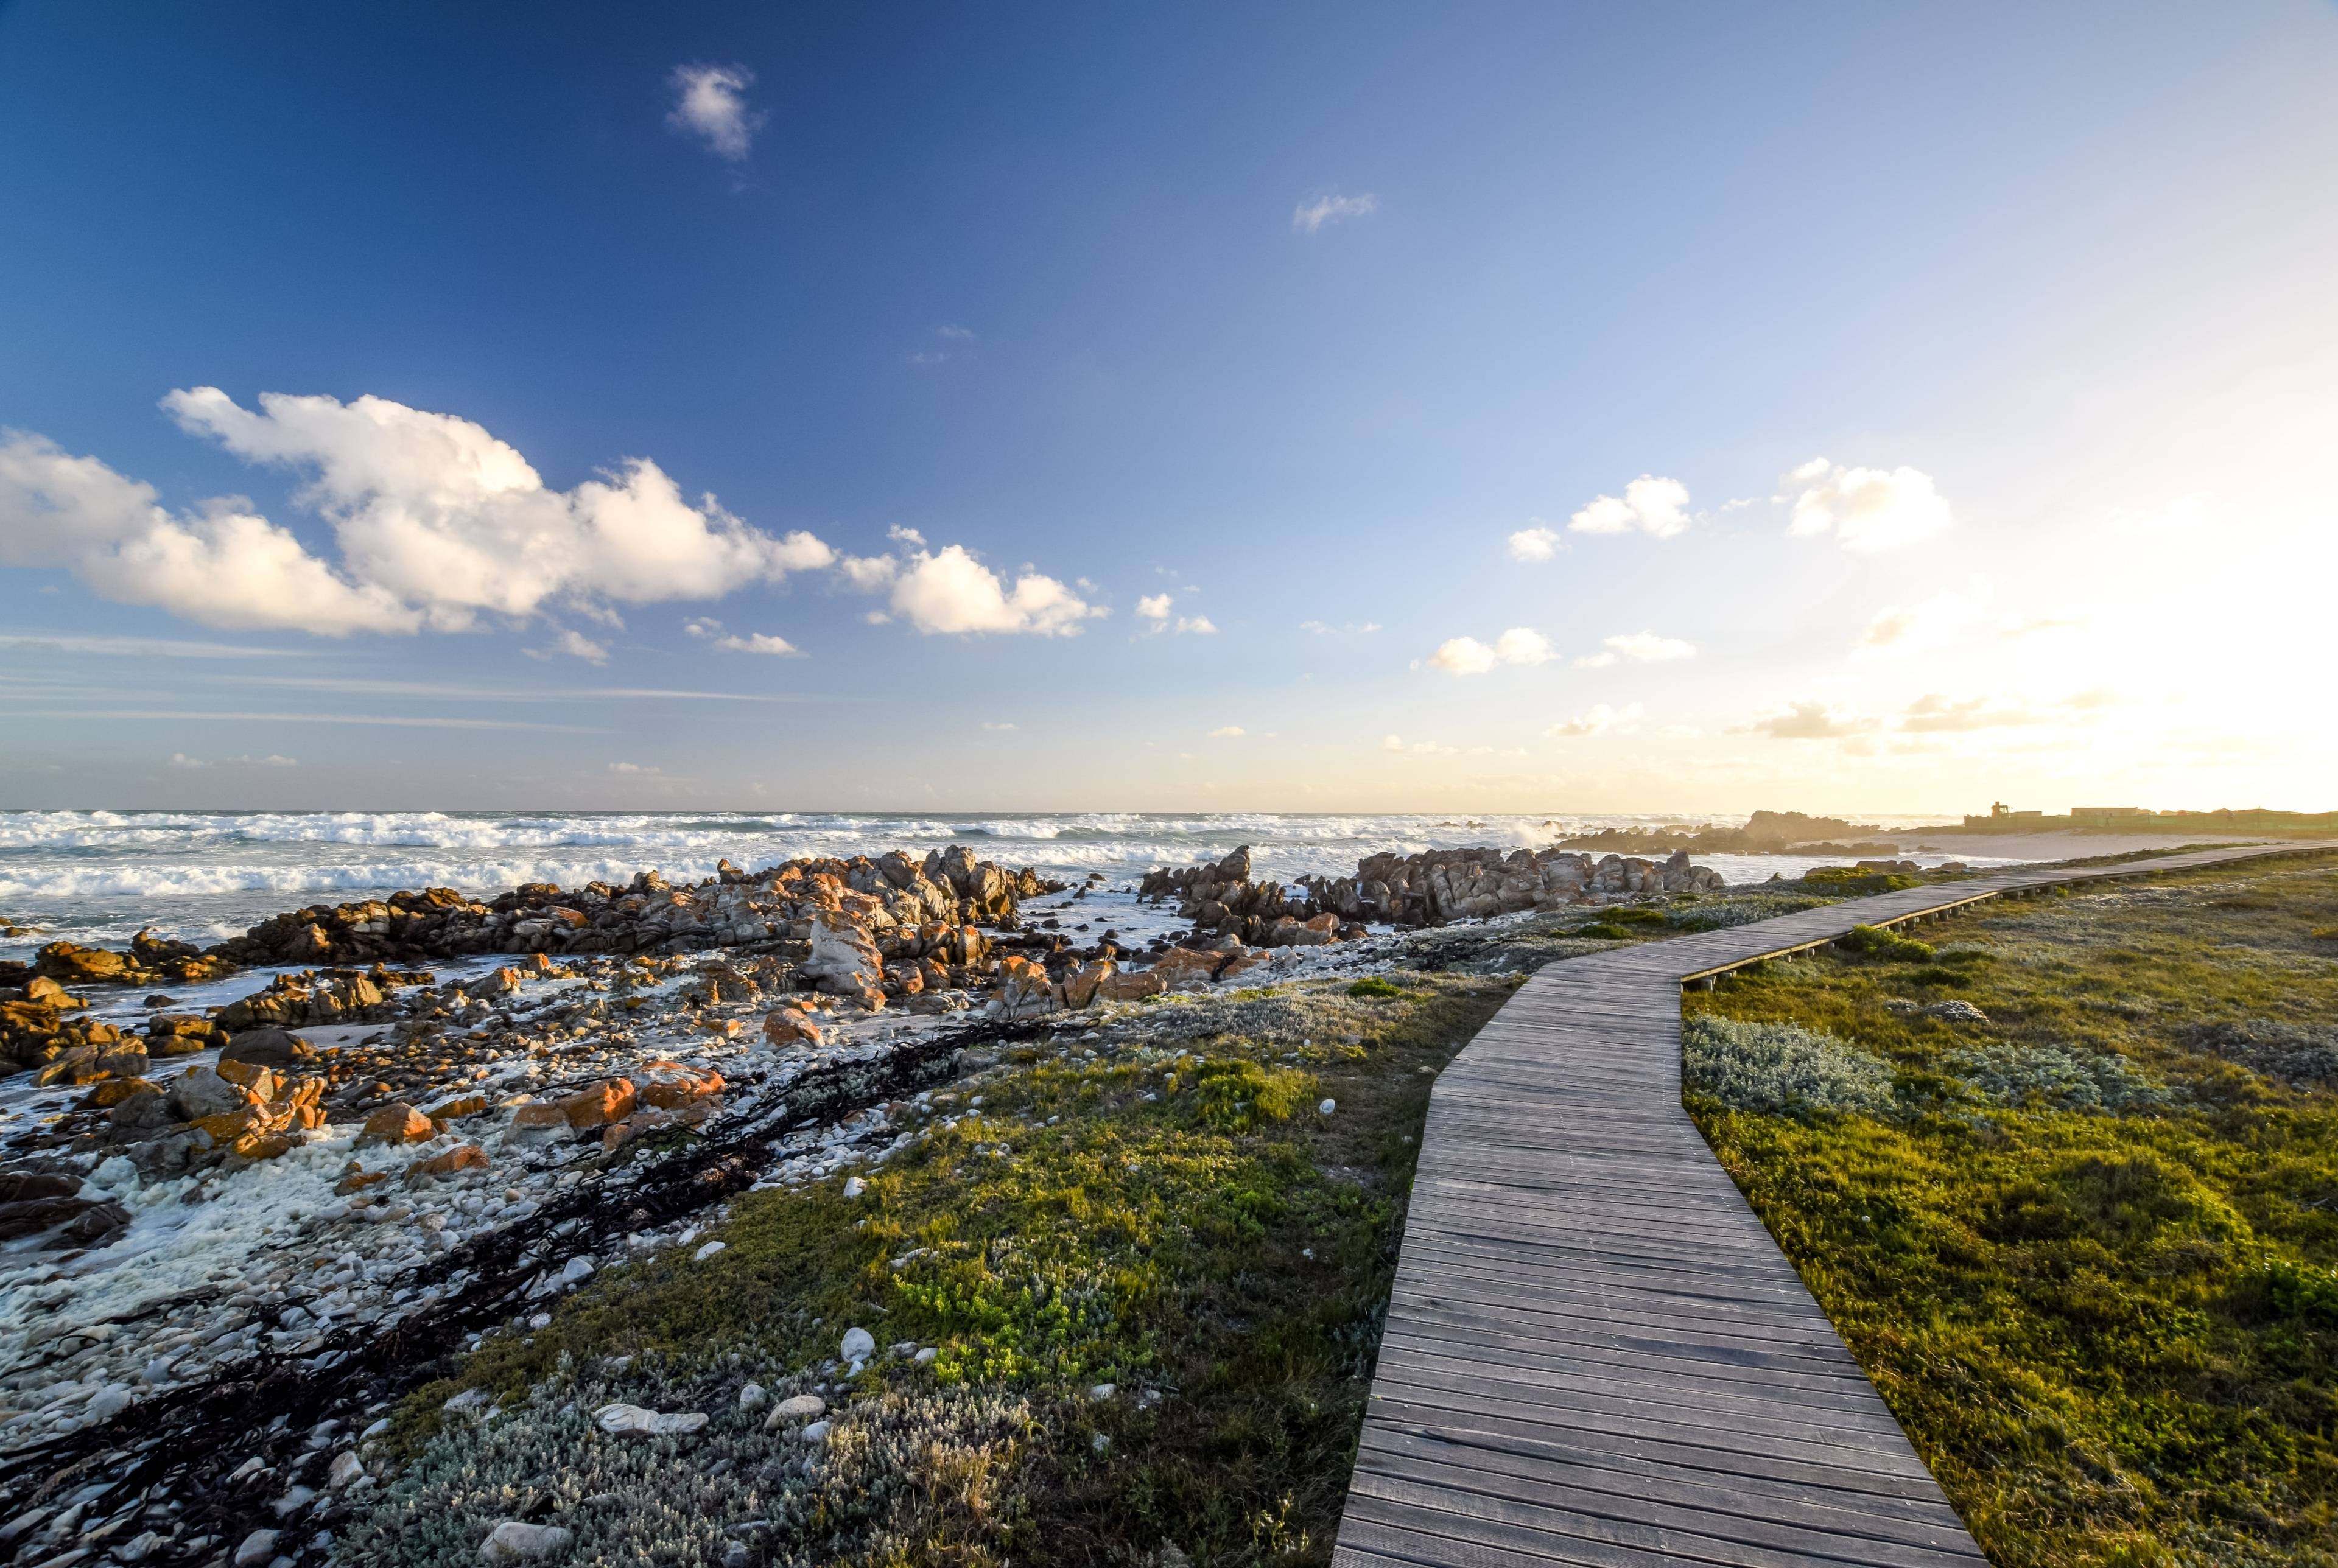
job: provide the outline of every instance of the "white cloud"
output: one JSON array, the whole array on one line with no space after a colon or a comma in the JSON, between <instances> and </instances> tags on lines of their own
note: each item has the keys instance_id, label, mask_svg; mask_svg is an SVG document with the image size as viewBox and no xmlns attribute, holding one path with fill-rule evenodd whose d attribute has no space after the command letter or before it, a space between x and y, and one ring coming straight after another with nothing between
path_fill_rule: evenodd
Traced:
<instances>
[{"instance_id":1,"label":"white cloud","mask_svg":"<svg viewBox=\"0 0 2338 1568\"><path fill-rule=\"evenodd\" d=\"M1906 466L1889 471L1842 467L1820 456L1781 478L1783 493L1776 499L1791 502L1790 534L1805 537L1832 532L1844 548L1863 553L1889 550L1919 543L1951 526L1950 505L1938 493L1931 476Z\"/></svg>"},{"instance_id":2,"label":"white cloud","mask_svg":"<svg viewBox=\"0 0 2338 1568\"><path fill-rule=\"evenodd\" d=\"M1685 531L1692 521L1686 510L1690 495L1685 486L1676 480L1645 475L1628 483L1621 497L1601 495L1572 515L1568 524L1572 531L1606 534L1640 531L1657 538L1671 538Z\"/></svg>"},{"instance_id":3,"label":"white cloud","mask_svg":"<svg viewBox=\"0 0 2338 1568\"><path fill-rule=\"evenodd\" d=\"M528 651L534 657L547 658L558 655L573 656L596 665L606 664L610 652L605 646L572 629L562 629L550 646L544 649Z\"/></svg>"},{"instance_id":4,"label":"white cloud","mask_svg":"<svg viewBox=\"0 0 2338 1568\"><path fill-rule=\"evenodd\" d=\"M290 656L292 651L127 635L0 634L0 649L14 648L40 649L80 654L185 658L279 658Z\"/></svg>"},{"instance_id":5,"label":"white cloud","mask_svg":"<svg viewBox=\"0 0 2338 1568\"><path fill-rule=\"evenodd\" d=\"M227 760L233 764L271 768L290 768L299 766L297 759L272 753L258 759L245 754Z\"/></svg>"},{"instance_id":6,"label":"white cloud","mask_svg":"<svg viewBox=\"0 0 2338 1568\"><path fill-rule=\"evenodd\" d=\"M983 721L981 727L985 731L1002 732L1010 732L1017 730L1019 725L1011 721Z\"/></svg>"},{"instance_id":7,"label":"white cloud","mask_svg":"<svg viewBox=\"0 0 2338 1568\"><path fill-rule=\"evenodd\" d=\"M606 764L606 770L612 773L625 775L638 775L657 774L663 771L659 767L641 765L627 761L612 761Z\"/></svg>"},{"instance_id":8,"label":"white cloud","mask_svg":"<svg viewBox=\"0 0 2338 1568\"><path fill-rule=\"evenodd\" d=\"M1228 725L1209 731L1210 739L1229 739L1243 737L1246 732L1243 727Z\"/></svg>"},{"instance_id":9,"label":"white cloud","mask_svg":"<svg viewBox=\"0 0 2338 1568\"><path fill-rule=\"evenodd\" d=\"M719 597L738 586L832 564L836 553L808 532L775 536L753 529L705 495L693 505L652 460L627 458L619 470L563 492L550 488L519 453L473 422L368 396L345 405L331 397L262 394L258 412L243 409L215 387L171 393L163 405L189 431L213 437L241 458L314 471L302 499L332 522L350 576L412 608L433 628L460 631L483 612L527 617L555 598L634 602Z\"/></svg>"},{"instance_id":10,"label":"white cloud","mask_svg":"<svg viewBox=\"0 0 2338 1568\"><path fill-rule=\"evenodd\" d=\"M281 627L338 636L359 631L411 632L420 623L419 614L378 587L351 583L308 552L292 534L222 499L199 512L172 515L157 504L153 487L120 475L94 458L73 456L36 434L0 431L0 565L64 567L102 596L122 603L152 605L208 625L250 628Z\"/></svg>"},{"instance_id":11,"label":"white cloud","mask_svg":"<svg viewBox=\"0 0 2338 1568\"><path fill-rule=\"evenodd\" d=\"M1139 615L1152 621L1164 621L1170 617L1173 600L1172 594L1164 593L1138 598L1136 608Z\"/></svg>"},{"instance_id":12,"label":"white cloud","mask_svg":"<svg viewBox=\"0 0 2338 1568\"><path fill-rule=\"evenodd\" d=\"M1576 660L1579 667L1601 667L1611 665L1622 659L1645 662L1675 661L1694 657L1696 651L1695 645L1684 640L1662 636L1645 630L1640 633L1614 635L1603 639L1603 652Z\"/></svg>"},{"instance_id":13,"label":"white cloud","mask_svg":"<svg viewBox=\"0 0 2338 1568\"><path fill-rule=\"evenodd\" d=\"M1634 702L1618 710L1604 703L1595 705L1586 712L1553 725L1544 731L1545 736L1555 738L1575 738L1600 735L1618 727L1635 725L1644 714L1642 705Z\"/></svg>"},{"instance_id":14,"label":"white cloud","mask_svg":"<svg viewBox=\"0 0 2338 1568\"><path fill-rule=\"evenodd\" d=\"M1090 604L1063 583L1026 567L1011 586L961 545L950 544L936 552L916 547L902 560L889 554L868 558L845 558L840 568L850 585L865 592L887 591L889 612L926 634L992 633L1072 636L1080 632L1082 622L1109 613L1105 608Z\"/></svg>"},{"instance_id":15,"label":"white cloud","mask_svg":"<svg viewBox=\"0 0 2338 1568\"><path fill-rule=\"evenodd\" d=\"M1543 562L1554 558L1562 538L1557 530L1536 520L1527 528L1511 533L1508 540L1508 552L1513 558L1524 562Z\"/></svg>"},{"instance_id":16,"label":"white cloud","mask_svg":"<svg viewBox=\"0 0 2338 1568\"><path fill-rule=\"evenodd\" d=\"M1490 645L1467 636L1450 639L1439 645L1426 661L1430 667L1458 675L1482 674L1499 665L1532 665L1548 662L1556 652L1547 637L1533 629L1521 627L1507 630Z\"/></svg>"},{"instance_id":17,"label":"white cloud","mask_svg":"<svg viewBox=\"0 0 2338 1568\"><path fill-rule=\"evenodd\" d=\"M174 769L188 770L200 769L209 768L211 764L181 752L174 752L169 760L169 766Z\"/></svg>"},{"instance_id":18,"label":"white cloud","mask_svg":"<svg viewBox=\"0 0 2338 1568\"><path fill-rule=\"evenodd\" d=\"M722 650L785 657L803 657L801 651L783 638L773 634L752 633L745 635L727 635L716 640L713 645Z\"/></svg>"},{"instance_id":19,"label":"white cloud","mask_svg":"<svg viewBox=\"0 0 2338 1568\"><path fill-rule=\"evenodd\" d=\"M742 95L756 79L745 66L700 64L677 66L669 80L678 98L667 119L670 126L702 136L712 152L728 160L742 161L749 155L753 136L766 120L761 113L749 109Z\"/></svg>"},{"instance_id":20,"label":"white cloud","mask_svg":"<svg viewBox=\"0 0 2338 1568\"><path fill-rule=\"evenodd\" d=\"M1173 630L1175 634L1193 634L1213 635L1218 630L1206 616L1179 617L1174 624Z\"/></svg>"},{"instance_id":21,"label":"white cloud","mask_svg":"<svg viewBox=\"0 0 2338 1568\"><path fill-rule=\"evenodd\" d=\"M787 657L802 657L801 651L783 638L773 634L753 633L742 635L727 632L720 621L705 617L697 617L686 622L683 629L691 636L708 641L718 650Z\"/></svg>"},{"instance_id":22,"label":"white cloud","mask_svg":"<svg viewBox=\"0 0 2338 1568\"><path fill-rule=\"evenodd\" d=\"M1773 738L1795 740L1842 739L1867 734L1880 727L1877 720L1812 699L1789 703L1785 708L1761 714L1744 725L1733 727L1734 732L1766 734Z\"/></svg>"},{"instance_id":23,"label":"white cloud","mask_svg":"<svg viewBox=\"0 0 2338 1568\"><path fill-rule=\"evenodd\" d=\"M938 334L946 338L965 341L971 341L977 337L974 331L962 326L953 325L944 325L937 328Z\"/></svg>"},{"instance_id":24,"label":"white cloud","mask_svg":"<svg viewBox=\"0 0 2338 1568\"><path fill-rule=\"evenodd\" d=\"M1413 756L1455 755L1455 748L1426 740L1407 743L1397 734L1389 734L1382 737L1381 747L1388 751Z\"/></svg>"},{"instance_id":25,"label":"white cloud","mask_svg":"<svg viewBox=\"0 0 2338 1568\"><path fill-rule=\"evenodd\" d=\"M1376 633L1384 628L1378 622L1350 622L1335 627L1321 621L1311 620L1300 623L1300 629L1316 635L1352 634L1362 635Z\"/></svg>"},{"instance_id":26,"label":"white cloud","mask_svg":"<svg viewBox=\"0 0 2338 1568\"><path fill-rule=\"evenodd\" d=\"M1311 234L1331 223L1370 215L1377 211L1378 198L1370 192L1348 197L1334 193L1319 197L1311 201L1302 202L1294 210L1292 224L1293 230Z\"/></svg>"},{"instance_id":27,"label":"white cloud","mask_svg":"<svg viewBox=\"0 0 2338 1568\"><path fill-rule=\"evenodd\" d=\"M1910 703L1900 719L1899 730L1911 733L1952 733L2069 722L2074 718L2114 705L2117 700L2112 692L2097 688L2052 703L2038 704L2021 698L1978 697L1955 701L1937 693L1924 694Z\"/></svg>"}]
</instances>

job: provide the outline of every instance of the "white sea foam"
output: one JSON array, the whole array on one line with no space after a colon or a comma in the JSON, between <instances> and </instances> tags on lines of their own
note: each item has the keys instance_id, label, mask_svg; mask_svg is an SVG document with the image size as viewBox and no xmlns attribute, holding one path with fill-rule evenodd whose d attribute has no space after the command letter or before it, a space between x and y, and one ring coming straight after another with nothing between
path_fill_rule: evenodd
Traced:
<instances>
[{"instance_id":1,"label":"white sea foam","mask_svg":"<svg viewBox=\"0 0 2338 1568\"><path fill-rule=\"evenodd\" d=\"M1362 854L1478 845L1540 847L1571 832L1610 826L1688 824L1706 818L1297 814L706 812L221 812L23 810L0 813L0 912L82 941L118 945L142 926L184 939L211 943L289 907L433 885L486 895L526 882L622 882L650 867L679 881L710 876L722 858L753 868L802 855L874 853L898 848L915 855L958 841L988 858L1073 879L1099 871L1117 883L1154 866L1185 866L1250 844L1260 874L1288 881L1304 874L1348 874ZM1716 856L1709 861L1734 881L1796 872L1803 862ZM0 953L28 949L46 933L1 945Z\"/></svg>"}]
</instances>

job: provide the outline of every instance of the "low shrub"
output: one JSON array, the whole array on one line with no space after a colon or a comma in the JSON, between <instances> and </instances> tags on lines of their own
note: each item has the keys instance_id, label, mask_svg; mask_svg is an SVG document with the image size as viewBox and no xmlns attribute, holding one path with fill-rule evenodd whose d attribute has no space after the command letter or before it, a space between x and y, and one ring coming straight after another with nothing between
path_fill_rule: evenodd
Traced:
<instances>
[{"instance_id":1,"label":"low shrub","mask_svg":"<svg viewBox=\"0 0 2338 1568\"><path fill-rule=\"evenodd\" d=\"M2338 1028L2316 1028L2274 1020L2258 1019L2237 1022L2219 1022L2190 1025L2177 1032L2180 1041L2194 1049L2208 1052L2294 1088L2338 1086Z\"/></svg>"},{"instance_id":2,"label":"low shrub","mask_svg":"<svg viewBox=\"0 0 2338 1568\"><path fill-rule=\"evenodd\" d=\"M1632 933L1623 927L1603 920L1575 928L1567 935L1600 940L1629 940Z\"/></svg>"},{"instance_id":3,"label":"low shrub","mask_svg":"<svg viewBox=\"0 0 2338 1568\"><path fill-rule=\"evenodd\" d=\"M1391 999L1406 997L1410 995L1404 988L1380 975L1370 975L1354 981L1347 989L1347 995L1361 998Z\"/></svg>"},{"instance_id":4,"label":"low shrub","mask_svg":"<svg viewBox=\"0 0 2338 1568\"><path fill-rule=\"evenodd\" d=\"M1943 1062L1950 1072L1976 1093L2013 1105L2094 1112L2125 1112L2163 1106L2175 1098L2169 1090L2147 1079L2125 1057L2053 1045L2023 1046L1996 1043L1952 1051Z\"/></svg>"},{"instance_id":5,"label":"low shrub","mask_svg":"<svg viewBox=\"0 0 2338 1568\"><path fill-rule=\"evenodd\" d=\"M1850 896L1865 896L1915 887L1922 885L1922 879L1901 873L1871 872L1846 867L1820 867L1804 873L1802 880L1806 887Z\"/></svg>"},{"instance_id":6,"label":"low shrub","mask_svg":"<svg viewBox=\"0 0 2338 1568\"><path fill-rule=\"evenodd\" d=\"M1210 1062L1195 1073L1194 1086L1199 1119L1216 1131L1238 1134L1248 1132L1263 1122L1286 1121L1311 1099L1316 1083L1312 1074L1294 1069L1264 1066L1248 1059L1221 1059Z\"/></svg>"},{"instance_id":7,"label":"low shrub","mask_svg":"<svg viewBox=\"0 0 2338 1568\"><path fill-rule=\"evenodd\" d=\"M1684 1025L1684 1082L1690 1090L1708 1095L1734 1109L1806 1119L1821 1113L1881 1113L1893 1102L1892 1073L1884 1063L1841 1038L1790 1024L1742 1022L1703 1014L1688 1019Z\"/></svg>"},{"instance_id":8,"label":"low shrub","mask_svg":"<svg viewBox=\"0 0 2338 1568\"><path fill-rule=\"evenodd\" d=\"M1933 958L1937 951L1931 945L1901 936L1885 928L1867 924L1854 925L1841 941L1842 946L1867 956L1900 961L1922 961Z\"/></svg>"}]
</instances>

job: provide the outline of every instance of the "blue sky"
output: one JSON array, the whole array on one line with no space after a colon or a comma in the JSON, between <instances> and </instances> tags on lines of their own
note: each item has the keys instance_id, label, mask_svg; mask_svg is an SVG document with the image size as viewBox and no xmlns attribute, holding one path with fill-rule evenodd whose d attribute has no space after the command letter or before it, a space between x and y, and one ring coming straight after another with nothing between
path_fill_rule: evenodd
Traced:
<instances>
[{"instance_id":1,"label":"blue sky","mask_svg":"<svg viewBox=\"0 0 2338 1568\"><path fill-rule=\"evenodd\" d=\"M2328 726L2297 721L2322 677L2338 443L2338 12L2326 5L1911 8L1644 6L1017 8L81 6L0 7L0 804L1669 810L1979 808L1988 801L2338 806Z\"/></svg>"}]
</instances>

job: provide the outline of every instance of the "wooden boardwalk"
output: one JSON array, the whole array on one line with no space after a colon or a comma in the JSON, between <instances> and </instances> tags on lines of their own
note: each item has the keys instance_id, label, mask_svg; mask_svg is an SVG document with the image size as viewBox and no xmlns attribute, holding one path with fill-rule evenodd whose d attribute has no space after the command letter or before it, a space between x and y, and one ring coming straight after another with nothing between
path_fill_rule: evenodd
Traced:
<instances>
[{"instance_id":1,"label":"wooden boardwalk","mask_svg":"<svg viewBox=\"0 0 2338 1568\"><path fill-rule=\"evenodd\" d=\"M1526 984L1443 1072L1433 1092L1390 1312L1334 1559L1343 1568L1391 1564L1613 1568L1691 1563L1767 1568L1781 1564L1976 1565L1985 1560L1899 1426L1681 1106L1681 987L1747 963L1823 946L1859 923L1897 926L1974 903L2050 887L2328 848L2292 845L2218 849L2088 869L2016 872L1896 893L1547 966Z\"/></svg>"}]
</instances>

